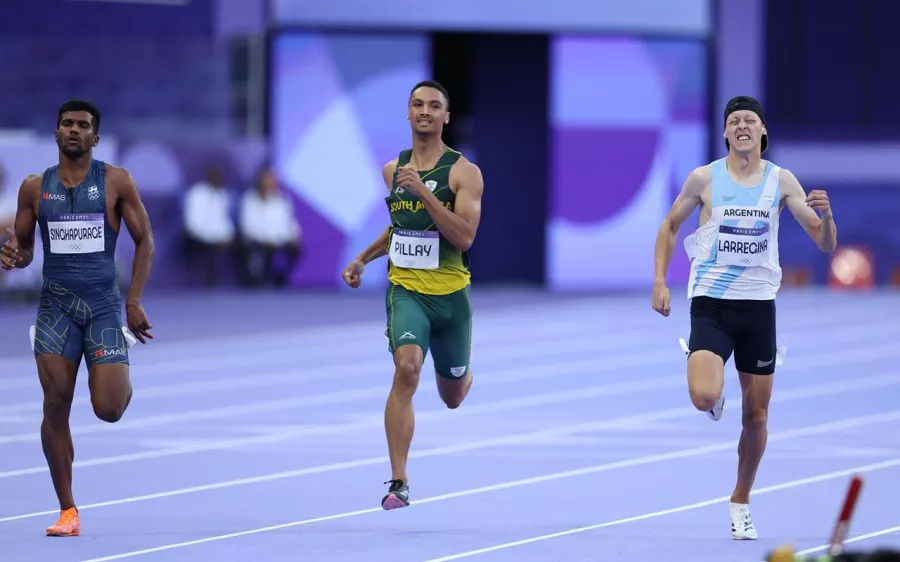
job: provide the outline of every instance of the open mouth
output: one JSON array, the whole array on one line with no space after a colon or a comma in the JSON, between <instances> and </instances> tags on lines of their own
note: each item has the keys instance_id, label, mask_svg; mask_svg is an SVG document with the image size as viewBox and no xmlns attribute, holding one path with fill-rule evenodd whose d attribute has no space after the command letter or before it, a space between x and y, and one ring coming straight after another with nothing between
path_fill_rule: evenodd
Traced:
<instances>
[{"instance_id":1,"label":"open mouth","mask_svg":"<svg viewBox=\"0 0 900 562\"><path fill-rule=\"evenodd\" d=\"M417 119L417 123L421 125L424 124L431 124L431 119L421 118L419 119Z\"/></svg>"},{"instance_id":2,"label":"open mouth","mask_svg":"<svg viewBox=\"0 0 900 562\"><path fill-rule=\"evenodd\" d=\"M737 140L740 141L744 140L749 141L751 136L744 134L737 136Z\"/></svg>"}]
</instances>

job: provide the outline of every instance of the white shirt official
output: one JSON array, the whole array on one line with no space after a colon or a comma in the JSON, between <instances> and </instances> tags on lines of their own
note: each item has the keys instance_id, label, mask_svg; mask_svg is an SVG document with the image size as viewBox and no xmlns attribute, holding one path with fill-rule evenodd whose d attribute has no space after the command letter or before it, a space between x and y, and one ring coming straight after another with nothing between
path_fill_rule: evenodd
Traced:
<instances>
[{"instance_id":1,"label":"white shirt official","mask_svg":"<svg viewBox=\"0 0 900 562\"><path fill-rule=\"evenodd\" d=\"M211 244L231 242L235 234L235 228L229 212L229 197L227 191L223 188L216 188L203 180L193 185L186 194L184 211L185 217L185 228L191 236L203 242Z\"/></svg>"},{"instance_id":2,"label":"white shirt official","mask_svg":"<svg viewBox=\"0 0 900 562\"><path fill-rule=\"evenodd\" d=\"M283 194L276 191L262 197L258 189L250 188L242 195L239 217L240 230L248 242L278 246L297 242L301 234L301 228L294 214L294 208L289 198Z\"/></svg>"}]
</instances>

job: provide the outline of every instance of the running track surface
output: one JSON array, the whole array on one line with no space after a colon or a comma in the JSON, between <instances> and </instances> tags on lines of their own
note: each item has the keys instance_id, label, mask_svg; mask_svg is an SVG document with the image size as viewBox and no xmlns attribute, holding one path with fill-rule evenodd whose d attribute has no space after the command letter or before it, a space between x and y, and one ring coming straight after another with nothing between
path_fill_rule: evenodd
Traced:
<instances>
[{"instance_id":1,"label":"running track surface","mask_svg":"<svg viewBox=\"0 0 900 562\"><path fill-rule=\"evenodd\" d=\"M678 337L688 335L687 302L676 291L672 317L665 319L650 310L648 295L560 298L517 290L513 296L474 289L474 388L460 410L449 410L437 399L429 357L416 398L417 424L409 468L412 507L387 513L378 508L390 473L381 418L393 368L385 348L382 295L221 295L148 299L146 306L158 340L131 352L135 397L123 421L110 425L93 418L84 377L80 379L71 418L76 449L75 496L82 511L82 537L67 539L44 538L44 528L56 520L56 503L40 447L40 393L25 336L32 309L4 311L4 357L0 358L0 558L12 562L138 559L152 561L436 561L463 559L490 561L655 561L673 558L695 562L759 561L770 548L789 542L804 550L819 547L827 540L851 474L864 473L866 483L851 531L857 548L900 547L900 401L899 293L782 292L778 299L779 341L788 345L787 363L778 370L770 417L769 443L751 504L760 540L731 541L728 505L736 471L736 443L740 430L740 391L732 363L727 365L725 418L716 423L690 407Z\"/></svg>"}]
</instances>

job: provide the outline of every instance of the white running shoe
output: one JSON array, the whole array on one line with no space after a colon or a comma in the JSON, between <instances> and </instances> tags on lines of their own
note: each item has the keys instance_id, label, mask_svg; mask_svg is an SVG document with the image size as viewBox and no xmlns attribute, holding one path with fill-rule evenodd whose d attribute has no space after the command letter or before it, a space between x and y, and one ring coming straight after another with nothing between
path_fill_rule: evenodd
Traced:
<instances>
[{"instance_id":1,"label":"white running shoe","mask_svg":"<svg viewBox=\"0 0 900 562\"><path fill-rule=\"evenodd\" d=\"M732 536L734 540L757 540L758 534L753 524L750 512L750 508L748 504L740 504L731 502L730 505L730 511L732 530Z\"/></svg>"},{"instance_id":2,"label":"white running shoe","mask_svg":"<svg viewBox=\"0 0 900 562\"><path fill-rule=\"evenodd\" d=\"M723 391L713 408L706 413L712 420L717 421L721 419L724 412L726 399L725 401L724 389Z\"/></svg>"}]
</instances>

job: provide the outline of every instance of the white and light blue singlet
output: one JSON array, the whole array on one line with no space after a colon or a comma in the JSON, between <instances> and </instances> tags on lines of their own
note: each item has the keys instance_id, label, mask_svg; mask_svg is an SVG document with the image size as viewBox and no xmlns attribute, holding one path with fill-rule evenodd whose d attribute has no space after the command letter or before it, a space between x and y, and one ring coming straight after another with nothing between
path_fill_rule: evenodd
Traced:
<instances>
[{"instance_id":1,"label":"white and light blue singlet","mask_svg":"<svg viewBox=\"0 0 900 562\"><path fill-rule=\"evenodd\" d=\"M688 299L697 296L734 300L773 300L781 284L782 272L779 262L778 241L780 191L779 184L779 167L766 161L766 170L759 185L752 187L741 186L731 179L724 158L711 162L711 215L708 221L685 239L684 246L691 261L690 276L688 286Z\"/></svg>"}]
</instances>

